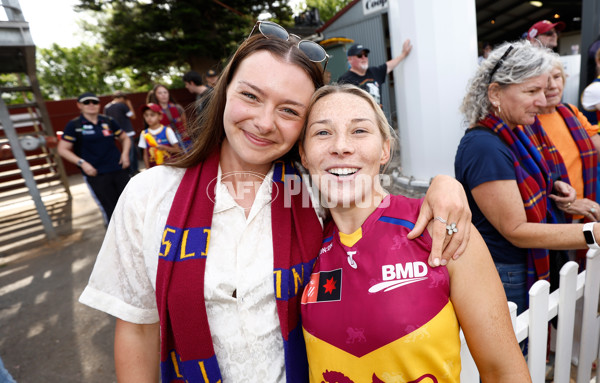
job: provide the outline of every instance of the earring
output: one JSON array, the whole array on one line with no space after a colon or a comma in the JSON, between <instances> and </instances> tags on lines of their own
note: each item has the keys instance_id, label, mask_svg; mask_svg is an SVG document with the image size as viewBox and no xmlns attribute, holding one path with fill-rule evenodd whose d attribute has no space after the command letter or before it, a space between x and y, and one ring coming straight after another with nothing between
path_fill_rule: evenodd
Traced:
<instances>
[{"instance_id":1,"label":"earring","mask_svg":"<svg viewBox=\"0 0 600 383\"><path fill-rule=\"evenodd\" d=\"M497 103L493 103L493 105L496 109L497 107L498 113L498 114L501 113L500 103L496 102Z\"/></svg>"}]
</instances>

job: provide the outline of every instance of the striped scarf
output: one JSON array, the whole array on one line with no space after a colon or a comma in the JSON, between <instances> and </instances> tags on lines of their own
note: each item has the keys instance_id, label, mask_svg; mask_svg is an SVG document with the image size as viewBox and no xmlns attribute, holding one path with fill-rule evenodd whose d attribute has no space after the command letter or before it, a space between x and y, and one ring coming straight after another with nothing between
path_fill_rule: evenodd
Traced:
<instances>
[{"instance_id":1,"label":"striped scarf","mask_svg":"<svg viewBox=\"0 0 600 383\"><path fill-rule=\"evenodd\" d=\"M596 200L596 189L597 165L598 155L592 142L587 132L573 112L569 105L559 104L555 107L564 120L579 150L582 165L584 189L584 197L594 201Z\"/></svg>"},{"instance_id":2,"label":"striped scarf","mask_svg":"<svg viewBox=\"0 0 600 383\"><path fill-rule=\"evenodd\" d=\"M189 141L190 139L183 122L182 118L176 105L170 102L169 101L167 108L162 108L163 112L163 116L160 122L162 125L169 126L173 129L177 136L179 140L183 143Z\"/></svg>"},{"instance_id":3,"label":"striped scarf","mask_svg":"<svg viewBox=\"0 0 600 383\"><path fill-rule=\"evenodd\" d=\"M560 221L559 217L552 207L551 200L547 197L552 193L554 181L559 179L569 183L567 173L562 158L549 139L542 128L537 117L534 124L520 129L518 127L512 130L501 120L496 115L488 114L485 118L479 121L479 125L486 127L495 132L510 149L515 170L517 184L523 201L528 222L541 223L556 223ZM549 253L548 249L540 249L530 248L528 252L528 288L538 279L549 279L550 272Z\"/></svg>"},{"instance_id":4,"label":"striped scarf","mask_svg":"<svg viewBox=\"0 0 600 383\"><path fill-rule=\"evenodd\" d=\"M213 347L204 300L204 272L210 237L215 195L214 182L218 175L219 150L216 150L206 161L187 170L176 193L162 238L157 275L156 294L160 319L161 337L161 370L162 382L215 383L222 381L221 375ZM308 382L308 367L299 313L301 296L304 287L309 280L313 264L319 250L322 237L322 230L313 208L307 198L297 191L301 179L292 164L278 161L275 165L271 208L274 258L274 291L284 346L287 382Z\"/></svg>"}]
</instances>

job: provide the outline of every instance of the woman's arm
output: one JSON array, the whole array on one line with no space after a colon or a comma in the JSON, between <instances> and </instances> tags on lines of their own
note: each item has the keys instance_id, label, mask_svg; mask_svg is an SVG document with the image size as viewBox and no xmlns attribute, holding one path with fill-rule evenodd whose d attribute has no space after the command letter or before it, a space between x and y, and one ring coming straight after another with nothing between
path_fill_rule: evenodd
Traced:
<instances>
[{"instance_id":1,"label":"woman's arm","mask_svg":"<svg viewBox=\"0 0 600 383\"><path fill-rule=\"evenodd\" d=\"M501 180L497 181L486 182L472 189L472 194L478 206L486 218L500 233L504 237L516 247L525 248L570 249L588 249L582 229L583 224L555 224L533 223L527 222L524 206L515 180ZM594 236L600 240L600 225L594 225Z\"/></svg>"},{"instance_id":2,"label":"woman's arm","mask_svg":"<svg viewBox=\"0 0 600 383\"><path fill-rule=\"evenodd\" d=\"M483 382L531 382L527 365L518 344L513 330L505 294L499 277L489 252L478 231L473 227L470 233L469 243L463 255L457 260L447 265L450 276L450 298L472 355L476 363Z\"/></svg>"},{"instance_id":3,"label":"woman's arm","mask_svg":"<svg viewBox=\"0 0 600 383\"><path fill-rule=\"evenodd\" d=\"M451 258L456 259L465 251L470 233L471 223L471 214L465 192L461 184L452 177L444 175L438 175L432 181L424 200L414 228L408 235L408 239L413 239L422 234L430 221L435 220L432 233L432 249L429 259L429 265L434 266L445 265ZM451 235L447 234L446 225L434 218L439 217L445 220L450 224L455 223L459 231Z\"/></svg>"},{"instance_id":4,"label":"woman's arm","mask_svg":"<svg viewBox=\"0 0 600 383\"><path fill-rule=\"evenodd\" d=\"M156 383L159 381L160 349L159 323L149 324L138 324L127 322L117 318L116 321L114 346L115 364L117 379L119 383L135 382L136 383Z\"/></svg>"}]
</instances>

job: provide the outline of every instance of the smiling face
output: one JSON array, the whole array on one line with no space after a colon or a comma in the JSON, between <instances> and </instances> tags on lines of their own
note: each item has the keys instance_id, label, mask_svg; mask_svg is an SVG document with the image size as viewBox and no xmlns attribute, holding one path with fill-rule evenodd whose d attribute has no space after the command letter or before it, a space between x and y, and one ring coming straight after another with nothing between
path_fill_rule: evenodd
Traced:
<instances>
[{"instance_id":1,"label":"smiling face","mask_svg":"<svg viewBox=\"0 0 600 383\"><path fill-rule=\"evenodd\" d=\"M548 86L545 91L545 95L546 99L547 107L554 107L560 103L562 98L564 87L564 76L561 68L556 67L551 70L549 79Z\"/></svg>"},{"instance_id":2,"label":"smiling face","mask_svg":"<svg viewBox=\"0 0 600 383\"><path fill-rule=\"evenodd\" d=\"M354 94L337 92L329 94L317 100L313 106L308 117L307 125L300 151L303 164L309 171L314 182L332 210L364 206L370 208L375 208L385 192L380 188L379 179L380 167L389 161L390 154L390 139L384 139L372 104Z\"/></svg>"},{"instance_id":3,"label":"smiling face","mask_svg":"<svg viewBox=\"0 0 600 383\"><path fill-rule=\"evenodd\" d=\"M222 146L221 155L222 167L226 166L228 171L253 171L265 174L270 169L272 162L287 153L298 139L304 120L309 101L315 89L313 82L306 72L298 66L274 57L271 53L262 50L251 54L240 64L227 88L226 99L223 120L226 138Z\"/></svg>"},{"instance_id":4,"label":"smiling face","mask_svg":"<svg viewBox=\"0 0 600 383\"><path fill-rule=\"evenodd\" d=\"M499 106L499 110L495 109L496 113L511 129L519 125L528 125L534 123L536 115L540 109L546 106L546 100L544 92L548 84L549 74L544 74L529 79L521 83L501 86L497 83L492 83L488 90L488 96L493 106Z\"/></svg>"},{"instance_id":5,"label":"smiling face","mask_svg":"<svg viewBox=\"0 0 600 383\"><path fill-rule=\"evenodd\" d=\"M360 59L358 56L348 56L348 61L352 69L353 69L360 72L365 71L368 69L369 61L367 55L363 54L365 53L364 51L360 53L361 57Z\"/></svg>"}]
</instances>

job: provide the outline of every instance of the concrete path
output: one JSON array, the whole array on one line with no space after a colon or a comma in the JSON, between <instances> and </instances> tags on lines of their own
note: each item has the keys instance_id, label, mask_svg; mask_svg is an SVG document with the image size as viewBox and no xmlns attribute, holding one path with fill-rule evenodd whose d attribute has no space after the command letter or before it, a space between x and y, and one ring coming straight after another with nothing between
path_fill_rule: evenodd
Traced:
<instances>
[{"instance_id":1,"label":"concrete path","mask_svg":"<svg viewBox=\"0 0 600 383\"><path fill-rule=\"evenodd\" d=\"M113 358L113 344L114 318L108 315L78 303L78 298L86 284L102 241L105 231L101 215L80 175L69 178L72 201L58 201L62 215L57 224L59 239L50 243L41 235L31 235L29 241L20 237L18 247L0 246L0 355L6 368L18 383L37 382L53 383L86 382L115 382ZM28 216L27 211L34 210L33 203L15 207L16 211L0 214L0 222L9 222L16 217Z\"/></svg>"}]
</instances>

